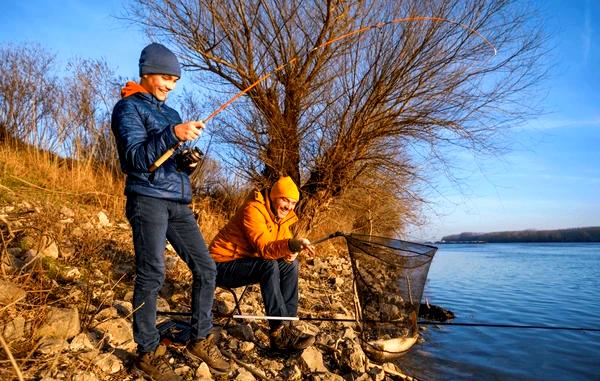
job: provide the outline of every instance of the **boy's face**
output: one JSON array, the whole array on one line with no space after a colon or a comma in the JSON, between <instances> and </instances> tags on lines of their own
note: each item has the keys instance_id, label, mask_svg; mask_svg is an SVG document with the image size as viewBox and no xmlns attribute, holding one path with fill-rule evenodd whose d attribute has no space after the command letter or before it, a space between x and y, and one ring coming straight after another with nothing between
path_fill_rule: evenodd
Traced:
<instances>
[{"instance_id":1,"label":"boy's face","mask_svg":"<svg viewBox=\"0 0 600 381\"><path fill-rule=\"evenodd\" d=\"M169 92L174 89L179 78L175 76L162 74L146 74L142 76L140 84L150 93L154 96L161 101L165 101Z\"/></svg>"},{"instance_id":2,"label":"boy's face","mask_svg":"<svg viewBox=\"0 0 600 381\"><path fill-rule=\"evenodd\" d=\"M277 197L273 202L274 209L276 213L278 218L281 219L285 218L289 213L291 211L296 207L297 201L289 198L283 197Z\"/></svg>"}]
</instances>

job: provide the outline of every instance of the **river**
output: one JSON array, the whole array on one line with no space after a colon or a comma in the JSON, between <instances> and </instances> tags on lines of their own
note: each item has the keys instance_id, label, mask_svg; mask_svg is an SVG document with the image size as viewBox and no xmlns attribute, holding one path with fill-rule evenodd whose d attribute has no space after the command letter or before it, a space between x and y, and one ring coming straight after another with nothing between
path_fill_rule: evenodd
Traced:
<instances>
[{"instance_id":1,"label":"river","mask_svg":"<svg viewBox=\"0 0 600 381\"><path fill-rule=\"evenodd\" d=\"M442 244L432 262L422 300L455 312L455 323L473 323L544 326L600 329L600 244L591 243L579 244L556 244L521 243L517 244ZM396 363L406 374L425 380L600 380L600 332L586 331L428 325L422 325L421 340Z\"/></svg>"}]
</instances>

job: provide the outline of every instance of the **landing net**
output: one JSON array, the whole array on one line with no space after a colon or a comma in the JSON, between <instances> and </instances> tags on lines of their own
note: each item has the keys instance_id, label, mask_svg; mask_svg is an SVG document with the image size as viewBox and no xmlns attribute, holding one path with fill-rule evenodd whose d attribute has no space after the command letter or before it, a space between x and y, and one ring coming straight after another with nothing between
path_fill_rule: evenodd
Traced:
<instances>
[{"instance_id":1,"label":"landing net","mask_svg":"<svg viewBox=\"0 0 600 381\"><path fill-rule=\"evenodd\" d=\"M354 275L355 289L358 300L359 321L362 323L361 342L366 354L375 361L388 361L403 354L416 342L418 335L417 319L422 295L430 265L437 248L432 246L399 240L368 235L342 234L346 239Z\"/></svg>"}]
</instances>

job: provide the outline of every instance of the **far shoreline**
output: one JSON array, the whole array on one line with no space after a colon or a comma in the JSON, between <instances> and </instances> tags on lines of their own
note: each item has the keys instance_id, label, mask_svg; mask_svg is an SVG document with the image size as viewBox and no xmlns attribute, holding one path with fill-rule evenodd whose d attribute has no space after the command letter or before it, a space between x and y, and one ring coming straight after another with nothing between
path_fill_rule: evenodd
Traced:
<instances>
[{"instance_id":1,"label":"far shoreline","mask_svg":"<svg viewBox=\"0 0 600 381\"><path fill-rule=\"evenodd\" d=\"M470 244L474 245L479 244L513 244L517 243L530 244L569 244L582 243L599 244L600 241L436 241L431 244L440 245L447 245Z\"/></svg>"},{"instance_id":2,"label":"far shoreline","mask_svg":"<svg viewBox=\"0 0 600 381\"><path fill-rule=\"evenodd\" d=\"M451 244L486 243L596 243L600 242L600 226L594 226L590 227L584 227L549 230L537 230L533 229L514 231L506 231L483 233L464 232L459 234L451 235L442 237L436 244L443 244L447 243Z\"/></svg>"}]
</instances>

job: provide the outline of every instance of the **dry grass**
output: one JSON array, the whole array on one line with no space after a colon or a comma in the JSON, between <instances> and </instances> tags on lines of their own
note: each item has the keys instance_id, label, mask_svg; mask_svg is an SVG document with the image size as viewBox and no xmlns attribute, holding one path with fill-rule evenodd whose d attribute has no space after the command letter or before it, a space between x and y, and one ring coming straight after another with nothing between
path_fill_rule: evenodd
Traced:
<instances>
[{"instance_id":1,"label":"dry grass","mask_svg":"<svg viewBox=\"0 0 600 381\"><path fill-rule=\"evenodd\" d=\"M10 145L0 145L0 186L3 190L0 201L11 202L27 199L60 203L64 205L85 205L106 210L111 214L120 214L124 206L124 197L122 193L125 178L117 178L107 170L96 166L91 163L79 163L61 158L51 153L27 147Z\"/></svg>"},{"instance_id":2,"label":"dry grass","mask_svg":"<svg viewBox=\"0 0 600 381\"><path fill-rule=\"evenodd\" d=\"M123 178L114 177L110 172L89 164L66 160L50 153L24 146L1 144L0 149L0 248L1 279L12 282L27 292L24 299L0 309L0 327L19 317L25 318L26 332L34 332L44 319L49 306L62 307L78 307L83 324L102 307L102 303L89 304L93 295L98 292L97 287L88 280L100 261L108 262L115 256L125 253L119 260L130 261L128 232L122 229L116 231L122 236L116 237L114 232L100 232L96 228L76 234L76 227L86 222L94 223L96 214L102 209L115 222L124 220ZM57 359L46 359L34 354L39 343L28 336L6 343L7 348L0 349L0 379L12 379L19 367L26 379L34 378L54 369ZM24 253L28 249L39 249L43 242L50 241L57 243L61 255L58 259L46 258L26 262ZM65 270L77 266L83 275L78 283L66 282L63 277ZM60 212L66 207L75 213L74 223L63 223L65 216ZM20 252L18 259L24 262L16 266L10 261L16 258L8 253ZM119 251L116 242L123 243L126 247Z\"/></svg>"}]
</instances>

